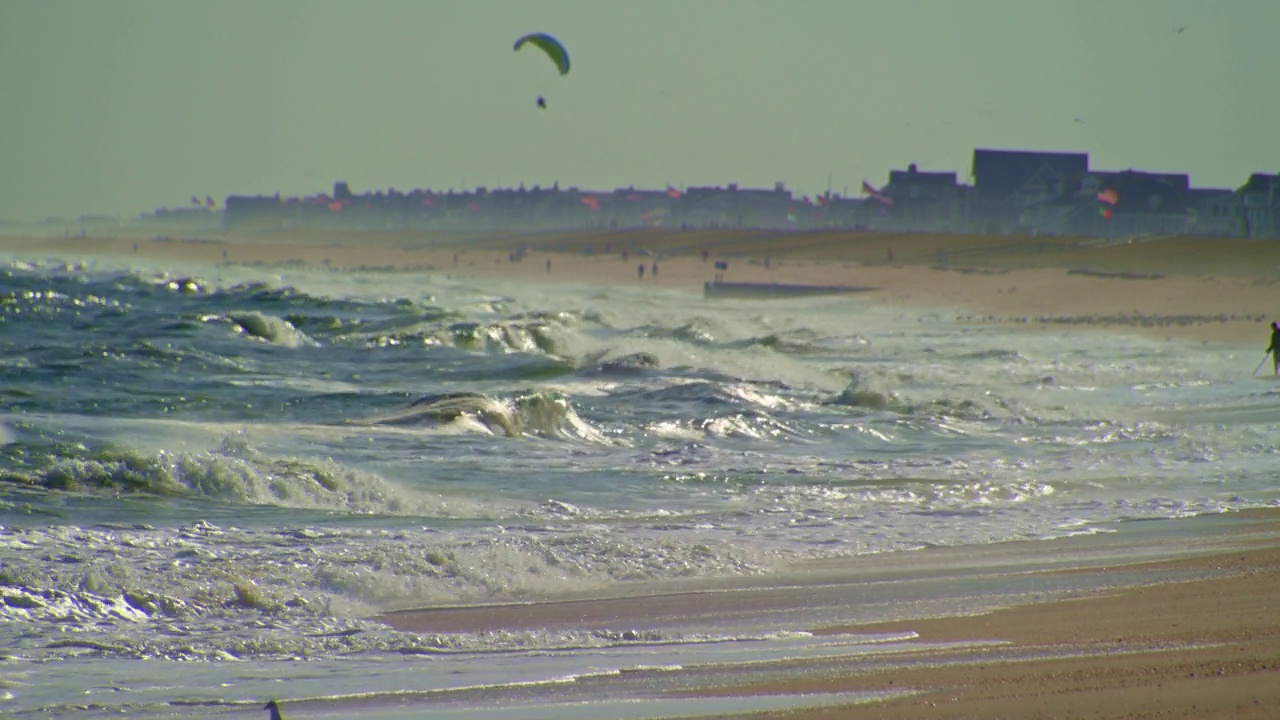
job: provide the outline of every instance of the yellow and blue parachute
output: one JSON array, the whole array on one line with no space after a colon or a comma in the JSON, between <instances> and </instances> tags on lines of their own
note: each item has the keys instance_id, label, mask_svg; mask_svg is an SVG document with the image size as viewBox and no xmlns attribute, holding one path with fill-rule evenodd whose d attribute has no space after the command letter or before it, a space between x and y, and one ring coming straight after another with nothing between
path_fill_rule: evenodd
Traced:
<instances>
[{"instance_id":1,"label":"yellow and blue parachute","mask_svg":"<svg viewBox=\"0 0 1280 720\"><path fill-rule=\"evenodd\" d=\"M562 44L553 36L543 33L532 33L521 37L514 43L514 50L519 51L524 45L529 44L541 49L555 64L560 74L565 75L569 72L570 66L569 54Z\"/></svg>"}]
</instances>

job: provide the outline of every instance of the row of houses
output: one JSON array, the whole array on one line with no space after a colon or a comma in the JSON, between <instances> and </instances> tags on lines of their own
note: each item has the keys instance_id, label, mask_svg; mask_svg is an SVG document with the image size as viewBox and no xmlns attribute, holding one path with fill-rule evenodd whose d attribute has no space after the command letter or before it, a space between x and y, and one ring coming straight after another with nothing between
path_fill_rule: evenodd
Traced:
<instances>
[{"instance_id":1,"label":"row of houses","mask_svg":"<svg viewBox=\"0 0 1280 720\"><path fill-rule=\"evenodd\" d=\"M1192 188L1187 174L1092 170L1087 154L976 148L969 183L962 182L956 173L921 171L914 165L890 172L887 184L878 187L864 182L858 195L824 193L818 197L797 196L780 183L769 190L728 186L652 189L620 188L609 191L531 187L440 192L425 190L353 193L345 182L336 183L332 193L307 197L231 196L224 203L223 222L227 228L264 230L322 228L351 229L525 230L635 227L809 229L839 227L868 230L1118 237L1153 235L1243 236L1280 239L1280 174L1253 174L1238 188Z\"/></svg>"},{"instance_id":2,"label":"row of houses","mask_svg":"<svg viewBox=\"0 0 1280 720\"><path fill-rule=\"evenodd\" d=\"M1280 174L1253 174L1238 188L1192 188L1187 174L1154 173L1135 170L1109 171L1089 168L1088 154L986 149L976 149L973 156L972 184L961 183L954 172L921 172L913 165L904 171L891 171L888 184L877 192L893 201L891 206L883 206L870 223L872 228L911 231L1113 237L1181 235L1280 238Z\"/></svg>"},{"instance_id":3,"label":"row of houses","mask_svg":"<svg viewBox=\"0 0 1280 720\"><path fill-rule=\"evenodd\" d=\"M308 197L232 196L226 199L223 214L224 226L235 229L433 229L456 230L537 230L575 228L685 227L808 227L818 220L813 212L819 205L809 198L797 198L780 183L772 189L741 189L736 186L654 190L629 187L604 192L558 187L477 188L467 191L378 191L356 196L344 182L337 182L332 193Z\"/></svg>"}]
</instances>

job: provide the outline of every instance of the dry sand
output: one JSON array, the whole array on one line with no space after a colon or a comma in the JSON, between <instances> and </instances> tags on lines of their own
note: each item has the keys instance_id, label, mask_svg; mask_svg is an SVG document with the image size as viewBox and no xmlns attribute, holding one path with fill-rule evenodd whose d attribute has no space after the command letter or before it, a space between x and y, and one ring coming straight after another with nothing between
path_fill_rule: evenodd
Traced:
<instances>
[{"instance_id":1,"label":"dry sand","mask_svg":"<svg viewBox=\"0 0 1280 720\"><path fill-rule=\"evenodd\" d=\"M1008 322L1047 329L1112 329L1209 342L1266 346L1269 320L1279 316L1280 242L1170 239L1103 244L1091 241L858 234L643 232L451 238L421 234L307 235L189 241L123 238L48 239L0 238L0 251L24 257L41 256L70 261L135 254L154 260L406 269L528 282L585 282L604 285L647 283L697 292L714 275L713 260L726 260L728 281L876 286L870 301L953 308L974 322ZM813 628L818 632L912 631L926 642L961 641L954 649L901 654L880 665L829 661L801 665L781 680L732 680L705 687L699 694L801 693L909 689L919 694L874 704L764 714L760 717L831 718L1280 718L1280 512L1249 513L1252 529L1246 540L1224 535L1219 552L1166 561L1143 568L1167 581L1070 600L1024 605L974 617L917 619L848 628ZM416 631L608 622L622 614L635 622L679 611L680 601L665 596L612 602L600 598L532 605L520 611L483 609L386 616L393 625ZM812 595L765 588L757 594L724 596L761 603L807 603ZM1090 569L1131 580L1136 566ZM701 612L715 612L697 594L688 596ZM643 281L635 273L641 261L647 266ZM524 246L523 260L509 259Z\"/></svg>"},{"instance_id":2,"label":"dry sand","mask_svg":"<svg viewBox=\"0 0 1280 720\"><path fill-rule=\"evenodd\" d=\"M879 289L859 297L871 301L953 309L961 320L978 323L1009 323L1054 331L1093 329L1132 331L1156 337L1267 347L1270 320L1280 317L1280 241L1172 238L1104 243L1096 240L856 233L782 233L720 230L692 232L635 231L451 236L419 233L276 233L258 236L220 236L202 240L115 238L0 238L0 250L69 260L135 254L153 260L183 260L216 263L425 271L526 282L569 282L601 285L646 284L697 292L717 275L716 260L729 263L722 279L732 282L866 286Z\"/></svg>"}]
</instances>

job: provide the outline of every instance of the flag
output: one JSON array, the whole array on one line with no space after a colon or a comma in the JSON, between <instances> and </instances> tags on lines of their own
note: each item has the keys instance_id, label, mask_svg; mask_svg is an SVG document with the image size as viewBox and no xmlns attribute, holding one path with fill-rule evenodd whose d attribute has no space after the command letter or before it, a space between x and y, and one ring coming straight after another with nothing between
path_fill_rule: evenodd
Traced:
<instances>
[{"instance_id":1,"label":"flag","mask_svg":"<svg viewBox=\"0 0 1280 720\"><path fill-rule=\"evenodd\" d=\"M670 198L675 199L679 199L681 195L680 191L677 189L668 185L667 190L667 194Z\"/></svg>"},{"instance_id":2,"label":"flag","mask_svg":"<svg viewBox=\"0 0 1280 720\"><path fill-rule=\"evenodd\" d=\"M1114 206L1118 203L1118 194L1114 190L1107 188L1097 194L1096 198L1097 200Z\"/></svg>"},{"instance_id":3,"label":"flag","mask_svg":"<svg viewBox=\"0 0 1280 720\"><path fill-rule=\"evenodd\" d=\"M890 197L879 192L865 180L862 183L862 192L871 196L871 199L887 206L893 204L893 199Z\"/></svg>"},{"instance_id":4,"label":"flag","mask_svg":"<svg viewBox=\"0 0 1280 720\"><path fill-rule=\"evenodd\" d=\"M599 203L596 197L590 196L584 196L580 198L580 202L593 210L599 210Z\"/></svg>"}]
</instances>

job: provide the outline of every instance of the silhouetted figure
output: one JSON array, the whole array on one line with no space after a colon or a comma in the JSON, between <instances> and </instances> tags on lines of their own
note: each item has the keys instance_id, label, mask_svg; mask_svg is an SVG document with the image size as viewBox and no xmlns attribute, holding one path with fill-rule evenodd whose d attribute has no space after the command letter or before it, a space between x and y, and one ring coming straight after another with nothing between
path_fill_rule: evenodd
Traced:
<instances>
[{"instance_id":1,"label":"silhouetted figure","mask_svg":"<svg viewBox=\"0 0 1280 720\"><path fill-rule=\"evenodd\" d=\"M652 263L651 271L652 277L656 279L658 275L658 265L656 261Z\"/></svg>"},{"instance_id":2,"label":"silhouetted figure","mask_svg":"<svg viewBox=\"0 0 1280 720\"><path fill-rule=\"evenodd\" d=\"M270 720L283 720L283 716L276 700L272 699L262 708L270 712Z\"/></svg>"},{"instance_id":3,"label":"silhouetted figure","mask_svg":"<svg viewBox=\"0 0 1280 720\"><path fill-rule=\"evenodd\" d=\"M722 282L724 278L724 273L727 272L728 266L728 262L723 260L718 260L714 262L715 276L714 278L715 282Z\"/></svg>"},{"instance_id":4,"label":"silhouetted figure","mask_svg":"<svg viewBox=\"0 0 1280 720\"><path fill-rule=\"evenodd\" d=\"M1267 349L1272 355L1275 376L1280 376L1280 322L1273 321L1271 325L1272 331L1270 343Z\"/></svg>"},{"instance_id":5,"label":"silhouetted figure","mask_svg":"<svg viewBox=\"0 0 1280 720\"><path fill-rule=\"evenodd\" d=\"M645 272L645 265L642 263L637 266L638 279L642 280L644 276Z\"/></svg>"},{"instance_id":6,"label":"silhouetted figure","mask_svg":"<svg viewBox=\"0 0 1280 720\"><path fill-rule=\"evenodd\" d=\"M545 100L543 96L539 95L536 99L536 106L541 109L547 109L547 105Z\"/></svg>"}]
</instances>

